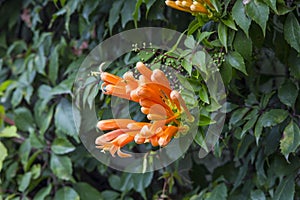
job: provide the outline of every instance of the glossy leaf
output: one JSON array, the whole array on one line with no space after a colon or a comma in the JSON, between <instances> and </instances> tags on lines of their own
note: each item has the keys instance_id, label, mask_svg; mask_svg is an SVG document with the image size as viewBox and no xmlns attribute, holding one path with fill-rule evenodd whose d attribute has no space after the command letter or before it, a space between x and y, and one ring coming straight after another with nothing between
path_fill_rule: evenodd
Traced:
<instances>
[{"instance_id":1,"label":"glossy leaf","mask_svg":"<svg viewBox=\"0 0 300 200\"><path fill-rule=\"evenodd\" d=\"M282 138L280 141L280 145L281 153L286 157L287 161L290 153L294 153L299 146L300 144L300 129L298 125L292 119L289 124L284 129Z\"/></svg>"},{"instance_id":2,"label":"glossy leaf","mask_svg":"<svg viewBox=\"0 0 300 200\"><path fill-rule=\"evenodd\" d=\"M70 187L66 186L61 188L55 193L54 200L69 200L71 199L76 200L80 200L80 197L76 191Z\"/></svg>"},{"instance_id":3,"label":"glossy leaf","mask_svg":"<svg viewBox=\"0 0 300 200\"><path fill-rule=\"evenodd\" d=\"M75 135L76 133L75 123L73 119L73 114L71 102L70 104L69 101L65 99L62 99L59 103L56 108L55 115L55 123L56 127L59 131L63 131L66 134L71 135Z\"/></svg>"},{"instance_id":4,"label":"glossy leaf","mask_svg":"<svg viewBox=\"0 0 300 200\"><path fill-rule=\"evenodd\" d=\"M295 189L294 176L290 176L281 180L275 192L273 199L276 200L293 200L294 198Z\"/></svg>"},{"instance_id":5,"label":"glossy leaf","mask_svg":"<svg viewBox=\"0 0 300 200\"><path fill-rule=\"evenodd\" d=\"M118 1L114 1L114 2L111 9L109 13L109 17L108 22L110 34L112 34L112 31L115 25L118 21L120 17L120 13L123 3L123 1L119 0Z\"/></svg>"},{"instance_id":6,"label":"glossy leaf","mask_svg":"<svg viewBox=\"0 0 300 200\"><path fill-rule=\"evenodd\" d=\"M53 142L51 146L51 150L56 154L64 154L69 153L75 150L75 148L67 139L63 138L56 138Z\"/></svg>"},{"instance_id":7,"label":"glossy leaf","mask_svg":"<svg viewBox=\"0 0 300 200\"><path fill-rule=\"evenodd\" d=\"M269 7L264 3L260 1L251 0L250 3L246 4L246 7L245 5L247 15L258 24L261 28L265 37L266 34L266 26L269 16Z\"/></svg>"},{"instance_id":8,"label":"glossy leaf","mask_svg":"<svg viewBox=\"0 0 300 200\"><path fill-rule=\"evenodd\" d=\"M287 18L284 24L284 37L289 44L295 49L299 52L298 53L300 52L300 40L299 42L300 34L300 27L299 23L297 19L293 13L290 13L287 17Z\"/></svg>"},{"instance_id":9,"label":"glossy leaf","mask_svg":"<svg viewBox=\"0 0 300 200\"><path fill-rule=\"evenodd\" d=\"M208 196L206 199L209 200L214 200L216 199L221 200L225 200L227 197L227 188L224 183L221 184L216 186Z\"/></svg>"},{"instance_id":10,"label":"glossy leaf","mask_svg":"<svg viewBox=\"0 0 300 200\"><path fill-rule=\"evenodd\" d=\"M80 197L80 199L97 199L102 200L103 198L101 196L100 192L90 185L84 182L79 182L74 185L74 188L79 195Z\"/></svg>"},{"instance_id":11,"label":"glossy leaf","mask_svg":"<svg viewBox=\"0 0 300 200\"><path fill-rule=\"evenodd\" d=\"M15 110L16 117L15 118L15 123L17 128L23 131L28 131L34 128L35 123L34 122L33 117L31 113L27 108L23 107Z\"/></svg>"},{"instance_id":12,"label":"glossy leaf","mask_svg":"<svg viewBox=\"0 0 300 200\"><path fill-rule=\"evenodd\" d=\"M50 163L50 167L53 172L59 179L66 180L71 180L72 178L72 164L70 158L66 156L60 156L53 154L51 156Z\"/></svg>"},{"instance_id":13,"label":"glossy leaf","mask_svg":"<svg viewBox=\"0 0 300 200\"><path fill-rule=\"evenodd\" d=\"M30 172L28 172L24 174L21 179L19 185L18 190L22 192L24 192L27 188L29 186L31 177L32 177L32 173Z\"/></svg>"},{"instance_id":14,"label":"glossy leaf","mask_svg":"<svg viewBox=\"0 0 300 200\"><path fill-rule=\"evenodd\" d=\"M230 52L225 56L225 60L229 65L238 70L242 72L246 75L247 75L246 67L244 61L243 57L237 52L236 51L232 51Z\"/></svg>"},{"instance_id":15,"label":"glossy leaf","mask_svg":"<svg viewBox=\"0 0 300 200\"><path fill-rule=\"evenodd\" d=\"M238 31L235 37L233 44L235 50L240 53L242 57L249 61L252 59L252 48L253 50L252 44L252 40L246 36L243 32L239 31Z\"/></svg>"},{"instance_id":16,"label":"glossy leaf","mask_svg":"<svg viewBox=\"0 0 300 200\"><path fill-rule=\"evenodd\" d=\"M293 107L295 103L299 93L297 87L292 81L288 80L283 84L282 84L278 91L278 96L281 102L290 107Z\"/></svg>"},{"instance_id":17,"label":"glossy leaf","mask_svg":"<svg viewBox=\"0 0 300 200\"><path fill-rule=\"evenodd\" d=\"M227 48L228 31L227 25L226 27L223 23L219 23L218 28L218 36L221 43L224 47L225 47L226 53L228 49Z\"/></svg>"},{"instance_id":18,"label":"glossy leaf","mask_svg":"<svg viewBox=\"0 0 300 200\"><path fill-rule=\"evenodd\" d=\"M10 127L5 127L4 129L0 131L0 138L3 137L1 138L5 137L6 138L17 137L17 138L21 136L17 133L17 130L15 126L8 126Z\"/></svg>"},{"instance_id":19,"label":"glossy leaf","mask_svg":"<svg viewBox=\"0 0 300 200\"><path fill-rule=\"evenodd\" d=\"M41 189L40 189L34 197L34 200L43 200L50 194L52 187L52 185L48 185L48 186Z\"/></svg>"},{"instance_id":20,"label":"glossy leaf","mask_svg":"<svg viewBox=\"0 0 300 200\"><path fill-rule=\"evenodd\" d=\"M7 149L1 141L0 142L0 153L1 151L0 158L0 172L1 172L3 164L3 162L8 155Z\"/></svg>"},{"instance_id":21,"label":"glossy leaf","mask_svg":"<svg viewBox=\"0 0 300 200\"><path fill-rule=\"evenodd\" d=\"M247 17L245 10L245 8L242 1L236 1L232 9L232 14L233 18L239 27L243 30L247 37L249 37L249 33L248 33L251 22L251 19Z\"/></svg>"}]
</instances>

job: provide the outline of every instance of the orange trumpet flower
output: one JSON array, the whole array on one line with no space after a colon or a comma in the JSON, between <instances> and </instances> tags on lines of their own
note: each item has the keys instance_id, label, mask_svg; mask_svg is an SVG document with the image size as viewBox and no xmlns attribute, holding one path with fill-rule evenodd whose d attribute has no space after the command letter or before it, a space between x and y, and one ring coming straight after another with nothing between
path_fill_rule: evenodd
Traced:
<instances>
[{"instance_id":1,"label":"orange trumpet flower","mask_svg":"<svg viewBox=\"0 0 300 200\"><path fill-rule=\"evenodd\" d=\"M190 113L184 101L179 92L171 89L170 83L164 72L158 69L152 70L147 67L142 62L137 62L136 67L140 73L139 80L135 79L132 72L126 72L123 76L123 78L105 72L101 72L101 79L104 83L102 85L102 89L104 93L134 101L139 103L141 107L141 111L145 114L150 122L139 122L129 119L114 119L102 120L97 123L97 127L103 131L111 131L98 137L95 142L97 148L102 149L102 151L109 151L112 156L115 156L116 152L120 157L129 157L132 155L120 151L122 147L133 141L137 144L149 143L153 146L159 146L163 147L167 145L178 132L187 130L186 125L182 124L182 112L186 113L189 121L193 121L193 117ZM186 1L190 3L192 1Z\"/></svg>"},{"instance_id":2,"label":"orange trumpet flower","mask_svg":"<svg viewBox=\"0 0 300 200\"><path fill-rule=\"evenodd\" d=\"M174 1L170 0L166 0L165 3L166 5L170 7L181 11L188 12L194 14L203 14L208 15L211 13L210 10L216 10L210 1L211 0L193 0L195 1L189 0L183 0L185 1L179 0Z\"/></svg>"}]
</instances>

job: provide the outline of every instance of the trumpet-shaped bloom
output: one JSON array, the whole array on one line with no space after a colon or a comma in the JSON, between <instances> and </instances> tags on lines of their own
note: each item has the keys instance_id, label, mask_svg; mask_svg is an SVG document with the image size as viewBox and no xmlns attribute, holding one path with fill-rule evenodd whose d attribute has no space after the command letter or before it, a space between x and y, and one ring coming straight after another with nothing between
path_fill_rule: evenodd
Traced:
<instances>
[{"instance_id":1,"label":"trumpet-shaped bloom","mask_svg":"<svg viewBox=\"0 0 300 200\"><path fill-rule=\"evenodd\" d=\"M182 118L184 113L188 121L193 121L193 117L190 113L183 99L178 91L172 89L168 79L160 69L151 70L141 62L136 63L136 69L139 71L140 75L137 80L134 76L132 72L126 72L122 78L102 71L100 77L103 82L102 86L102 90L104 94L116 96L140 103L142 113L146 114L149 122L139 122L129 119L116 119L102 120L98 122L97 126L101 131L110 131L98 137L95 142L97 146L95 146L105 152L108 150L113 157L116 153L121 157L130 157L130 154L122 152L121 148L133 141L137 144L150 143L153 147L158 146L163 147L169 144L172 139L179 131L186 132L187 130L187 126L182 124Z\"/></svg>"},{"instance_id":2,"label":"trumpet-shaped bloom","mask_svg":"<svg viewBox=\"0 0 300 200\"><path fill-rule=\"evenodd\" d=\"M194 14L203 14L208 15L210 14L210 10L215 10L214 7L210 1L211 0L178 0L174 1L170 0L166 0L165 3L166 5L170 7L181 11L188 12Z\"/></svg>"}]
</instances>

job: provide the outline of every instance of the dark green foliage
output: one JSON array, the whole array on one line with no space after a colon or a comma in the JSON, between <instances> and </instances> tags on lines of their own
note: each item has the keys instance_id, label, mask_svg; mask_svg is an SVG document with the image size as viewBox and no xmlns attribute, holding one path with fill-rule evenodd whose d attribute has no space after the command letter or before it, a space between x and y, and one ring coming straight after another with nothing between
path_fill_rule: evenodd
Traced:
<instances>
[{"instance_id":1,"label":"dark green foliage","mask_svg":"<svg viewBox=\"0 0 300 200\"><path fill-rule=\"evenodd\" d=\"M219 12L218 17L213 20L204 17L194 16L165 6L164 1L144 0L103 0L99 1L87 0L20 1L2 0L0 4L0 178L0 200L41 199L175 199L272 199L285 200L300 199L300 156L299 152L300 138L300 99L299 95L300 71L300 52L299 1L252 0L245 6L242 0L232 1L213 1ZM120 71L125 64L133 64L139 60L154 62L158 60L164 60L183 72L196 94L198 98L189 97L189 91L183 94L190 105L200 105L202 109L200 115L199 128L194 141L186 155L171 165L158 171L141 174L132 174L120 172L109 168L96 160L83 146L77 133L72 114L72 89L77 70L89 52L103 40L122 31L145 26L165 27L181 31L185 30L211 54L212 60L218 67L226 87L227 99L226 121L221 135L213 149L209 149L205 141L205 127L217 122L209 118L209 113L220 108L201 78L199 71L207 74L210 68L203 63L207 55L197 52L195 57L190 57L193 65L179 59L168 59L164 54L143 54L143 51L131 60L125 58L117 61L115 73ZM91 108L94 99L103 103L98 114L102 116L109 115L108 99L100 95L98 82L91 77L85 100ZM192 40L186 40L185 44L188 49L181 57L189 57L195 45ZM198 158L199 146L206 150L213 150L203 159Z\"/></svg>"}]
</instances>

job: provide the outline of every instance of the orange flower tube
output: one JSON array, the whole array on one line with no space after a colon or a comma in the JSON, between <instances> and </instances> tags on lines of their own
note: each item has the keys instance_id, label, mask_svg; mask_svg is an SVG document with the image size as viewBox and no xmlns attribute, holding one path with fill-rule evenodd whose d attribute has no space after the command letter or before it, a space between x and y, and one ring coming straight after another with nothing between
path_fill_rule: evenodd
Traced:
<instances>
[{"instance_id":1,"label":"orange flower tube","mask_svg":"<svg viewBox=\"0 0 300 200\"><path fill-rule=\"evenodd\" d=\"M101 72L101 75L100 76L102 81L106 82L106 83L115 85L119 83L120 84L125 85L125 83L122 84L122 81L123 79L119 77L109 73L105 72Z\"/></svg>"},{"instance_id":2,"label":"orange flower tube","mask_svg":"<svg viewBox=\"0 0 300 200\"><path fill-rule=\"evenodd\" d=\"M105 130L122 129L126 129L128 124L136 122L134 120L126 119L110 119L108 120L102 120L97 123L97 127L101 130L105 131Z\"/></svg>"},{"instance_id":3,"label":"orange flower tube","mask_svg":"<svg viewBox=\"0 0 300 200\"><path fill-rule=\"evenodd\" d=\"M137 70L145 77L147 81L150 81L151 79L152 72L149 68L144 65L144 63L140 62L139 61L136 65Z\"/></svg>"},{"instance_id":4,"label":"orange flower tube","mask_svg":"<svg viewBox=\"0 0 300 200\"><path fill-rule=\"evenodd\" d=\"M189 9L182 7L181 7L177 5L176 4L174 1L168 0L164 2L166 3L165 4L170 7L178 10L186 12L190 12L191 13L190 9Z\"/></svg>"}]
</instances>

